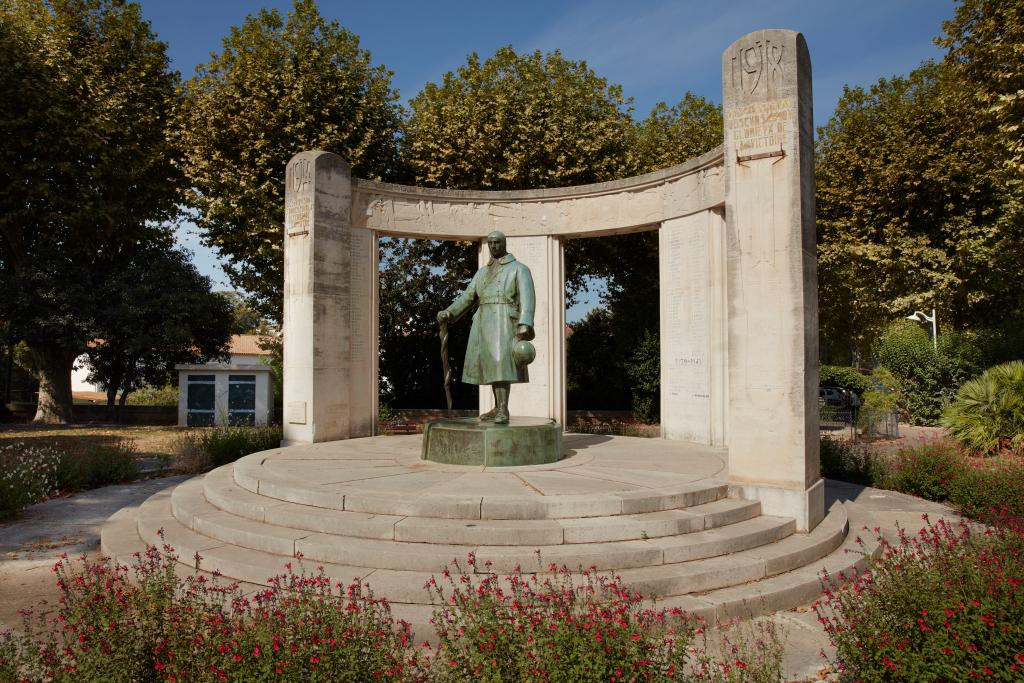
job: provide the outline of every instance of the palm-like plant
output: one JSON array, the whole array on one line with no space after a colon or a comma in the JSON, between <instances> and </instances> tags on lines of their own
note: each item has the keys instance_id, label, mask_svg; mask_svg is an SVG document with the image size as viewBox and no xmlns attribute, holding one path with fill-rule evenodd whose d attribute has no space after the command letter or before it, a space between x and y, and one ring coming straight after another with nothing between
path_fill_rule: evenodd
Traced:
<instances>
[{"instance_id":1,"label":"palm-like plant","mask_svg":"<svg viewBox=\"0 0 1024 683\"><path fill-rule=\"evenodd\" d=\"M942 422L965 447L981 452L992 453L1006 447L1017 449L1024 446L1024 361L1011 361L988 369L982 375L963 384L954 400L945 410Z\"/></svg>"}]
</instances>

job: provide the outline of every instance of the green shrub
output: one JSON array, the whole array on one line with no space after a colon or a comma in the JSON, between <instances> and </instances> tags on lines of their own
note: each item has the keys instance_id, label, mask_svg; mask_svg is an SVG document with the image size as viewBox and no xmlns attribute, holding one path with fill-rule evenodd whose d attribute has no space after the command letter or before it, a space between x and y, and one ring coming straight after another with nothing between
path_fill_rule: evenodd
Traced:
<instances>
[{"instance_id":1,"label":"green shrub","mask_svg":"<svg viewBox=\"0 0 1024 683\"><path fill-rule=\"evenodd\" d=\"M47 608L24 619L24 634L0 636L0 674L5 680L56 681L265 681L402 681L408 668L416 667L416 656L408 626L392 619L387 602L375 599L362 582L334 588L327 576L288 573L271 579L270 586L250 598L240 588L193 577L177 578L175 571L176 559L170 551L151 548L128 567L82 560L78 565L64 558L55 568L61 598L56 609Z\"/></svg>"},{"instance_id":2,"label":"green shrub","mask_svg":"<svg viewBox=\"0 0 1024 683\"><path fill-rule=\"evenodd\" d=\"M56 681L403 681L416 682L581 681L778 681L781 677L784 633L769 620L723 632L717 655L710 655L703 623L678 609L659 609L613 577L550 567L544 576L517 573L500 582L494 574L455 570L425 586L439 602L436 609L437 646L416 647L408 624L393 619L387 600L375 598L364 581L334 585L323 572L294 574L290 563L260 591L246 595L240 587L197 576L179 576L173 549L166 546L137 555L130 567L108 562L62 559L54 569L61 597L55 605L24 613L22 634L0 634L0 680Z\"/></svg>"},{"instance_id":3,"label":"green shrub","mask_svg":"<svg viewBox=\"0 0 1024 683\"><path fill-rule=\"evenodd\" d=\"M884 481L884 486L905 493L934 501L949 501L951 488L954 480L962 471L966 455L951 442L944 440L936 440L919 446L900 450L896 455Z\"/></svg>"},{"instance_id":4,"label":"green shrub","mask_svg":"<svg viewBox=\"0 0 1024 683\"><path fill-rule=\"evenodd\" d=\"M658 334L645 329L635 349L626 364L626 370L631 382L631 410L634 418L646 424L656 423L660 418L660 343Z\"/></svg>"},{"instance_id":5,"label":"green shrub","mask_svg":"<svg viewBox=\"0 0 1024 683\"><path fill-rule=\"evenodd\" d=\"M954 526L944 520L932 525L925 516L927 526L914 536L900 532L899 541L891 545L882 538L883 555L864 573L854 575L848 583L824 575L824 598L813 605L836 651L837 663L844 679L870 681L964 681L976 679L1010 681L1024 680L1024 603L1021 599L1021 578L1024 574L1024 526L1019 518L1001 520L981 534L964 523Z\"/></svg>"},{"instance_id":6,"label":"green shrub","mask_svg":"<svg viewBox=\"0 0 1024 683\"><path fill-rule=\"evenodd\" d=\"M820 455L821 476L832 479L868 486L875 486L885 479L885 462L866 448L854 446L848 443L825 436L821 438Z\"/></svg>"},{"instance_id":7,"label":"green shrub","mask_svg":"<svg viewBox=\"0 0 1024 683\"><path fill-rule=\"evenodd\" d=\"M963 384L952 402L944 412L943 423L964 446L975 451L990 453L1006 447L1015 448L1024 447L1024 361L1012 361L988 369L980 376Z\"/></svg>"},{"instance_id":8,"label":"green shrub","mask_svg":"<svg viewBox=\"0 0 1024 683\"><path fill-rule=\"evenodd\" d=\"M72 451L63 452L60 457L55 486L57 490L65 492L91 489L132 480L137 474L135 459L137 453L135 442L128 440Z\"/></svg>"},{"instance_id":9,"label":"green shrub","mask_svg":"<svg viewBox=\"0 0 1024 683\"><path fill-rule=\"evenodd\" d=\"M870 378L870 388L863 393L862 400L862 410L869 411L890 413L897 410L899 406L898 382L893 373L883 366L879 366L874 369Z\"/></svg>"},{"instance_id":10,"label":"green shrub","mask_svg":"<svg viewBox=\"0 0 1024 683\"><path fill-rule=\"evenodd\" d=\"M824 386L837 386L861 394L871 388L871 380L856 368L845 366L821 365L819 369L819 385Z\"/></svg>"},{"instance_id":11,"label":"green shrub","mask_svg":"<svg viewBox=\"0 0 1024 683\"><path fill-rule=\"evenodd\" d=\"M160 387L156 387L147 385L129 394L127 400L127 405L160 406L177 406L179 401L179 388L170 384Z\"/></svg>"},{"instance_id":12,"label":"green shrub","mask_svg":"<svg viewBox=\"0 0 1024 683\"><path fill-rule=\"evenodd\" d=\"M881 364L891 372L897 383L899 407L904 411L913 424L935 424L939 418L945 402L955 387L951 387L939 356L935 351L928 333L920 325L906 321L899 321L888 326L873 344L873 351Z\"/></svg>"},{"instance_id":13,"label":"green shrub","mask_svg":"<svg viewBox=\"0 0 1024 683\"><path fill-rule=\"evenodd\" d=\"M257 427L247 426L227 426L199 429L182 436L175 448L175 470L188 473L203 471L233 462L246 455L256 452L278 448L282 438L281 428L276 426Z\"/></svg>"},{"instance_id":14,"label":"green shrub","mask_svg":"<svg viewBox=\"0 0 1024 683\"><path fill-rule=\"evenodd\" d=\"M43 501L55 491L64 493L95 488L132 479L137 472L134 460L137 451L132 440L75 449L31 445L19 442L0 447L0 518L10 517L29 505Z\"/></svg>"},{"instance_id":15,"label":"green shrub","mask_svg":"<svg viewBox=\"0 0 1024 683\"><path fill-rule=\"evenodd\" d=\"M549 565L546 574L515 573L502 579L491 572L489 566L478 567L471 553L465 572L457 563L438 580L432 577L427 586L435 606L432 621L439 637L432 674L440 680L465 683L511 681L558 681L567 683L599 681L777 681L781 678L783 637L772 624L763 624L758 634L742 628L738 637L723 637L721 661L708 654L705 623L677 608L660 608L622 584L620 577L588 570L574 571Z\"/></svg>"},{"instance_id":16,"label":"green shrub","mask_svg":"<svg viewBox=\"0 0 1024 683\"><path fill-rule=\"evenodd\" d=\"M981 458L973 457L965 458L961 467L949 486L949 500L964 514L974 518L983 518L997 511L1024 518L1024 457L1018 454L1006 453L993 458Z\"/></svg>"}]
</instances>

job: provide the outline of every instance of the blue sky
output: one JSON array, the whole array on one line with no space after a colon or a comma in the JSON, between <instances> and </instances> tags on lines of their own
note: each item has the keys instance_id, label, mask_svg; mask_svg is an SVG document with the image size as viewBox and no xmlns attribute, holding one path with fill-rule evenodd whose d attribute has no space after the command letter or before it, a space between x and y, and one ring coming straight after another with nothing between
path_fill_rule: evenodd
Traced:
<instances>
[{"instance_id":1,"label":"blue sky","mask_svg":"<svg viewBox=\"0 0 1024 683\"><path fill-rule=\"evenodd\" d=\"M941 33L941 22L953 16L954 0L735 0L725 3L691 0L583 0L575 2L521 0L517 2L320 0L320 12L357 34L375 61L394 71L393 83L405 102L429 82L460 66L471 51L485 58L507 43L519 51L560 49L567 58L585 60L597 73L623 86L624 94L634 98L635 115L642 119L659 100L675 104L687 89L718 103L721 99L720 64L722 50L742 35L760 28L787 28L801 31L808 41L812 63L816 125L826 123L845 85L870 85L880 78L908 72L926 59L941 56L931 39ZM141 0L144 14L162 40L167 41L174 67L187 77L220 46L229 29L266 5L286 11L292 3L251 0ZM229 287L212 254L187 227L179 232L182 242L196 253L196 264L222 288ZM585 306L567 313L574 320Z\"/></svg>"}]
</instances>

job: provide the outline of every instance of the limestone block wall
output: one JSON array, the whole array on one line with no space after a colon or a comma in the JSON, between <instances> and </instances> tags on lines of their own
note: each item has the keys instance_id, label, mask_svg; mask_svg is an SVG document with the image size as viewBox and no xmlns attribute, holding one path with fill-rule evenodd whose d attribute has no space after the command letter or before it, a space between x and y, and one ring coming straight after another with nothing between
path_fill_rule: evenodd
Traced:
<instances>
[{"instance_id":1,"label":"limestone block wall","mask_svg":"<svg viewBox=\"0 0 1024 683\"><path fill-rule=\"evenodd\" d=\"M284 319L283 324L284 343L283 424L285 443L310 443L373 435L377 409L377 294L377 237L371 231L351 229L351 178L348 165L337 155L325 152L302 152L289 162L286 172Z\"/></svg>"},{"instance_id":2,"label":"limestone block wall","mask_svg":"<svg viewBox=\"0 0 1024 683\"><path fill-rule=\"evenodd\" d=\"M659 234L661 376L661 430L664 438L721 446L725 445L728 412L727 349L726 248L725 221L721 211L716 209L666 221L662 224Z\"/></svg>"},{"instance_id":3,"label":"limestone block wall","mask_svg":"<svg viewBox=\"0 0 1024 683\"><path fill-rule=\"evenodd\" d=\"M810 63L806 42L798 32L765 29L746 35L723 53L723 83L725 128L726 224L728 247L729 478L741 495L761 500L765 513L795 516L800 529L812 529L824 515L823 483L820 478L817 388L817 296L813 158L813 129Z\"/></svg>"}]
</instances>

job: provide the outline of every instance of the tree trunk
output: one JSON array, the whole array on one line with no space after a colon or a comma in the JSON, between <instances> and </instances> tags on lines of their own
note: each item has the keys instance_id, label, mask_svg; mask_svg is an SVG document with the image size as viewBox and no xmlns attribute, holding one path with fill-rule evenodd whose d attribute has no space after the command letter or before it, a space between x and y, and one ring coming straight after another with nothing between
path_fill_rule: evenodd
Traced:
<instances>
[{"instance_id":1,"label":"tree trunk","mask_svg":"<svg viewBox=\"0 0 1024 683\"><path fill-rule=\"evenodd\" d=\"M31 346L30 348L37 365L39 376L39 389L37 410L33 423L64 424L73 422L72 408L71 373L74 360L77 355L76 350L59 347L47 346Z\"/></svg>"},{"instance_id":2,"label":"tree trunk","mask_svg":"<svg viewBox=\"0 0 1024 683\"><path fill-rule=\"evenodd\" d=\"M116 421L117 415L116 405L117 391L117 387L109 387L106 389L107 409L107 420Z\"/></svg>"},{"instance_id":3,"label":"tree trunk","mask_svg":"<svg viewBox=\"0 0 1024 683\"><path fill-rule=\"evenodd\" d=\"M132 393L128 390L122 389L119 399L117 410L117 422L121 423L123 414L124 414L123 408L126 404L127 398L129 393Z\"/></svg>"}]
</instances>

